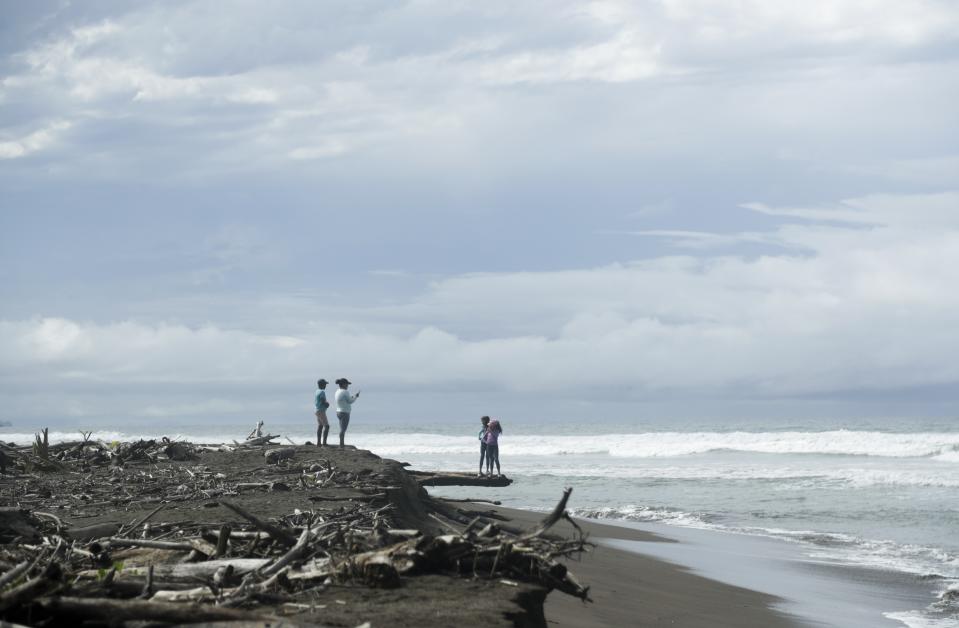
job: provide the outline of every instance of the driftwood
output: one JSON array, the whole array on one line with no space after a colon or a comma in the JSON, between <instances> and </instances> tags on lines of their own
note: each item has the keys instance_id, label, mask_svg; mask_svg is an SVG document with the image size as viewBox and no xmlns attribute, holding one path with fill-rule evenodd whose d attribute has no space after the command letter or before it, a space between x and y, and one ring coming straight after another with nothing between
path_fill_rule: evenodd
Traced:
<instances>
[{"instance_id":1,"label":"driftwood","mask_svg":"<svg viewBox=\"0 0 959 628\"><path fill-rule=\"evenodd\" d=\"M234 441L235 445L238 447L251 447L269 444L270 441L281 437L278 435L265 435L265 436L249 439L241 443Z\"/></svg>"},{"instance_id":2,"label":"driftwood","mask_svg":"<svg viewBox=\"0 0 959 628\"><path fill-rule=\"evenodd\" d=\"M484 476L477 476L472 474L452 472L440 472L408 471L414 477L420 486L470 486L503 487L509 486L514 481L502 475L496 477Z\"/></svg>"},{"instance_id":3,"label":"driftwood","mask_svg":"<svg viewBox=\"0 0 959 628\"><path fill-rule=\"evenodd\" d=\"M247 462L216 470L198 463L181 464L162 452L171 442L144 441L108 446L86 439L82 442L51 446L49 455L74 470L48 482L42 474L28 474L0 487L0 497L20 505L13 519L25 517L31 527L15 533L0 555L0 622L55 626L76 625L85 620L100 625L126 622L151 625L232 622L231 626L284 625L271 614L277 609L312 609L318 594L330 587L398 587L423 574L531 583L588 600L588 588L578 583L559 560L589 548L582 530L572 539L562 540L546 533L552 525L567 517L568 490L552 513L531 531L515 529L481 507L435 501L418 488L420 478L386 465L337 467L334 456L316 457L320 450L290 450L294 454L267 466L258 449L237 455ZM242 488L298 491L300 505L317 499L315 509L268 517L237 496ZM198 517L203 523L181 520L188 509L170 507L167 514L180 521L162 521L165 505L189 500L188 507L222 506L240 517L241 521ZM115 522L79 527L73 513L101 513L135 504L134 511ZM203 462L203 447L190 445ZM120 466L110 464L118 458L126 462Z\"/></svg>"},{"instance_id":4,"label":"driftwood","mask_svg":"<svg viewBox=\"0 0 959 628\"><path fill-rule=\"evenodd\" d=\"M263 431L264 421L259 419L255 427L251 431L246 438L248 440L259 438L263 436L262 431Z\"/></svg>"},{"instance_id":5,"label":"driftwood","mask_svg":"<svg viewBox=\"0 0 959 628\"><path fill-rule=\"evenodd\" d=\"M286 447L284 448L269 450L264 453L267 462L271 464L276 464L282 460L293 458L296 452L296 449L292 447Z\"/></svg>"},{"instance_id":6,"label":"driftwood","mask_svg":"<svg viewBox=\"0 0 959 628\"><path fill-rule=\"evenodd\" d=\"M155 580L194 581L198 579L212 578L218 570L227 567L231 568L235 574L242 575L262 568L272 561L262 558L235 558L222 560L213 560L195 563L178 563L153 565ZM126 577L146 577L148 570L147 566L125 566L122 575ZM99 570L82 570L77 573L77 578L95 579L101 576Z\"/></svg>"},{"instance_id":7,"label":"driftwood","mask_svg":"<svg viewBox=\"0 0 959 628\"><path fill-rule=\"evenodd\" d=\"M53 614L84 618L105 619L114 622L118 621L141 620L183 624L191 624L197 621L269 620L267 615L258 617L247 612L232 609L199 605L185 605L163 602L136 600L89 599L69 597L39 599L38 603L41 608Z\"/></svg>"},{"instance_id":8,"label":"driftwood","mask_svg":"<svg viewBox=\"0 0 959 628\"><path fill-rule=\"evenodd\" d=\"M194 460L196 456L194 449L190 444L181 442L172 442L163 449L164 452L170 460L183 461Z\"/></svg>"},{"instance_id":9,"label":"driftwood","mask_svg":"<svg viewBox=\"0 0 959 628\"><path fill-rule=\"evenodd\" d=\"M258 528L266 532L277 540L287 544L292 545L296 543L296 538L289 532L262 520L241 508L225 500L220 500L221 505L228 508L249 521Z\"/></svg>"},{"instance_id":10,"label":"driftwood","mask_svg":"<svg viewBox=\"0 0 959 628\"><path fill-rule=\"evenodd\" d=\"M105 523L84 527L74 528L70 528L65 531L66 536L71 539L79 541L88 541L111 536L120 530L120 525L113 523Z\"/></svg>"},{"instance_id":11,"label":"driftwood","mask_svg":"<svg viewBox=\"0 0 959 628\"><path fill-rule=\"evenodd\" d=\"M522 539L527 540L541 535L563 518L568 516L566 506L573 488L566 488L560 501L546 518L535 528L523 535Z\"/></svg>"},{"instance_id":12,"label":"driftwood","mask_svg":"<svg viewBox=\"0 0 959 628\"><path fill-rule=\"evenodd\" d=\"M34 456L41 458L45 460L49 458L49 428L42 428L42 439L40 433L35 434L35 441L33 445L33 452Z\"/></svg>"},{"instance_id":13,"label":"driftwood","mask_svg":"<svg viewBox=\"0 0 959 628\"><path fill-rule=\"evenodd\" d=\"M28 511L17 508L9 507L0 507L0 542L8 542L19 537L30 539L35 538L39 536L39 522Z\"/></svg>"}]
</instances>

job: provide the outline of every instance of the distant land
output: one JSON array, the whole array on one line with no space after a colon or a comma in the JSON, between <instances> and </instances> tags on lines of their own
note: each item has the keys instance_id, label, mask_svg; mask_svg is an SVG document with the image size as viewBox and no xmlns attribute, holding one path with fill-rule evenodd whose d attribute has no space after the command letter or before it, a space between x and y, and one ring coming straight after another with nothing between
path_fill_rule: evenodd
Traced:
<instances>
[{"instance_id":1,"label":"distant land","mask_svg":"<svg viewBox=\"0 0 959 628\"><path fill-rule=\"evenodd\" d=\"M13 423L11 421L5 420L0 420L0 427L12 427Z\"/></svg>"}]
</instances>

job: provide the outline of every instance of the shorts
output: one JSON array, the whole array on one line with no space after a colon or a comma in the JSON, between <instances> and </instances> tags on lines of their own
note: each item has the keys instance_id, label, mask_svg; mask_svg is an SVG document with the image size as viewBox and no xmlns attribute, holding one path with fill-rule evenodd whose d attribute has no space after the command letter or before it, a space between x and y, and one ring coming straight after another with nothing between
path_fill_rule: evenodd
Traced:
<instances>
[{"instance_id":1,"label":"shorts","mask_svg":"<svg viewBox=\"0 0 959 628\"><path fill-rule=\"evenodd\" d=\"M336 413L340 426L341 432L345 432L347 430L350 420L350 413L346 412L338 412Z\"/></svg>"},{"instance_id":2,"label":"shorts","mask_svg":"<svg viewBox=\"0 0 959 628\"><path fill-rule=\"evenodd\" d=\"M329 427L329 422L325 410L317 410L315 413L317 420L318 424L323 427Z\"/></svg>"}]
</instances>

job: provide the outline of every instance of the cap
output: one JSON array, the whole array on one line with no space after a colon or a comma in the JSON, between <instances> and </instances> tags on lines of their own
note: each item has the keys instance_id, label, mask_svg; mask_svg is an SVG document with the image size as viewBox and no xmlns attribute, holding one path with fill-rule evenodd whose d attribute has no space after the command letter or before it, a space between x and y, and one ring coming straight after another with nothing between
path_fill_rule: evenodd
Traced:
<instances>
[{"instance_id":1,"label":"cap","mask_svg":"<svg viewBox=\"0 0 959 628\"><path fill-rule=\"evenodd\" d=\"M346 378L340 378L334 383L341 384L345 384L349 385L353 383Z\"/></svg>"},{"instance_id":2,"label":"cap","mask_svg":"<svg viewBox=\"0 0 959 628\"><path fill-rule=\"evenodd\" d=\"M318 386L319 385L324 385L329 383L328 381L322 378L317 381Z\"/></svg>"}]
</instances>

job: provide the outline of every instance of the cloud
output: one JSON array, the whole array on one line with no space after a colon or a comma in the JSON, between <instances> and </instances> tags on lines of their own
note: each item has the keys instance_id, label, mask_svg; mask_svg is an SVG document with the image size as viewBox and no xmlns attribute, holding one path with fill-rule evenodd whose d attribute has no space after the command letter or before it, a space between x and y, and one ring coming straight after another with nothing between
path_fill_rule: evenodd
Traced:
<instances>
[{"instance_id":1,"label":"cloud","mask_svg":"<svg viewBox=\"0 0 959 628\"><path fill-rule=\"evenodd\" d=\"M669 71L659 62L660 46L653 42L646 41L640 33L629 30L622 30L609 40L594 44L577 46L567 50L553 51L526 52L504 55L482 65L476 72L483 82L498 84L521 83L550 83L584 81L601 81L613 83L621 83L653 78Z\"/></svg>"},{"instance_id":2,"label":"cloud","mask_svg":"<svg viewBox=\"0 0 959 628\"><path fill-rule=\"evenodd\" d=\"M959 216L945 209L959 206L959 192L925 196L873 196L847 200L833 208L762 209L768 212L813 222L792 222L774 230L774 237L789 245L806 247L810 254L783 253L748 259L729 255L700 258L676 256L569 271L465 274L433 282L427 291L395 307L345 309L342 319L305 321L302 334L277 336L236 329L127 322L95 323L49 318L0 322L0 373L7 389L28 380L81 382L90 387L162 385L214 395L239 384L278 390L313 373L318 359L385 389L427 384L436 391L476 385L487 389L563 396L585 385L609 398L672 391L695 396L708 395L778 397L959 384L959 333L953 324L959 314L953 271L959 264ZM834 214L846 215L854 207L857 225L832 222ZM379 327L381 320L409 322L407 331Z\"/></svg>"},{"instance_id":3,"label":"cloud","mask_svg":"<svg viewBox=\"0 0 959 628\"><path fill-rule=\"evenodd\" d=\"M410 145L448 155L448 144L457 141L467 147L518 126L548 144L567 147L571 138L550 139L556 125L582 123L582 102L559 99L551 92L572 84L606 90L634 108L642 124L654 119L673 145L679 135L717 133L705 120L723 119L732 136L756 122L761 136L770 110L782 120L825 118L816 122L827 126L838 109L913 91L920 86L897 84L884 64L901 63L910 77L949 71L936 65L959 59L954 33L959 31L959 10L952 3L929 0L907 4L877 0L803 4L674 0L662 3L598 2L519 5L506 9L479 6L451 8L415 3L397 8L358 7L346 16L312 3L286 3L282 8L246 4L225 15L200 6L155 5L106 16L74 14L46 18L43 34L7 57L0 99L18 104L25 119L34 111L77 128L76 136L97 138L96 160L88 160L89 148L79 141L57 155L59 176L72 176L92 169L118 177L150 177L158 168L177 174L238 172L325 160ZM612 133L629 138L635 152L664 146L656 137L635 141L639 123L611 115ZM161 150L143 150L155 134L178 144L176 160ZM15 157L32 151L26 139L0 144L0 156ZM708 111L686 111L681 125L664 124L664 111L693 108L704 100ZM107 132L118 119L135 127L140 140ZM806 102L809 93L832 95L828 107ZM885 177L887 160L869 166L871 172ZM870 132L892 121L863 119ZM913 113L895 116L895 126L909 126ZM930 94L925 104L952 98ZM670 93L679 97L678 103L662 102ZM841 133L847 139L857 131L855 125ZM728 90L726 94L705 93L706 88ZM42 119L23 120L35 129ZM278 29L260 28L267 20ZM549 111L545 121L534 112Z\"/></svg>"},{"instance_id":4,"label":"cloud","mask_svg":"<svg viewBox=\"0 0 959 628\"><path fill-rule=\"evenodd\" d=\"M0 133L1 237L0 386L5 398L49 380L90 391L167 387L191 398L124 400L131 413L153 406L203 413L202 396L227 399L244 386L280 388L328 363L393 389L414 384L452 391L470 388L563 397L585 383L611 399L660 394L750 396L814 395L954 384L956 306L950 270L957 265L955 103L959 95L959 6L948 1L814 0L808 3L690 0L478 4L330 5L292 0L281 4L239 3L229 13L205 4L87 5L13 13L0 46ZM90 400L72 399L78 412L97 413Z\"/></svg>"},{"instance_id":5,"label":"cloud","mask_svg":"<svg viewBox=\"0 0 959 628\"><path fill-rule=\"evenodd\" d=\"M768 234L747 232L748 233L723 234L719 233L682 230L659 229L616 232L607 232L646 237L667 238L676 246L691 248L710 248L722 246L731 246L739 244L769 244L783 247L785 243Z\"/></svg>"},{"instance_id":6,"label":"cloud","mask_svg":"<svg viewBox=\"0 0 959 628\"><path fill-rule=\"evenodd\" d=\"M43 150L55 144L60 134L72 125L66 121L58 120L17 140L0 142L0 159L14 159L26 156Z\"/></svg>"}]
</instances>

